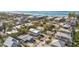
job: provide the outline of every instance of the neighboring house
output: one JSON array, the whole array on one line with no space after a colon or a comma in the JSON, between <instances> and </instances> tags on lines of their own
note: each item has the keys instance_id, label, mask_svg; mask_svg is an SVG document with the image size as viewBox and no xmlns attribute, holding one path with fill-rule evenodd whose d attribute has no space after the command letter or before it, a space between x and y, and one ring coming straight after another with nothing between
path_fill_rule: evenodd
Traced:
<instances>
[{"instance_id":1,"label":"neighboring house","mask_svg":"<svg viewBox=\"0 0 79 59\"><path fill-rule=\"evenodd\" d=\"M31 23L26 23L25 26L30 26L34 25L30 22Z\"/></svg>"},{"instance_id":2,"label":"neighboring house","mask_svg":"<svg viewBox=\"0 0 79 59\"><path fill-rule=\"evenodd\" d=\"M38 26L37 29L41 31L44 31L44 27Z\"/></svg>"},{"instance_id":3,"label":"neighboring house","mask_svg":"<svg viewBox=\"0 0 79 59\"><path fill-rule=\"evenodd\" d=\"M49 19L53 19L53 17L51 16L50 16L45 19L51 20Z\"/></svg>"},{"instance_id":4,"label":"neighboring house","mask_svg":"<svg viewBox=\"0 0 79 59\"><path fill-rule=\"evenodd\" d=\"M21 24L18 20L18 22L16 22L16 25L20 25Z\"/></svg>"},{"instance_id":5,"label":"neighboring house","mask_svg":"<svg viewBox=\"0 0 79 59\"><path fill-rule=\"evenodd\" d=\"M54 19L55 21L59 22L62 18L63 17L58 17Z\"/></svg>"},{"instance_id":6,"label":"neighboring house","mask_svg":"<svg viewBox=\"0 0 79 59\"><path fill-rule=\"evenodd\" d=\"M62 26L66 29L70 29L71 26L68 24L66 24Z\"/></svg>"},{"instance_id":7,"label":"neighboring house","mask_svg":"<svg viewBox=\"0 0 79 59\"><path fill-rule=\"evenodd\" d=\"M14 38L10 37L9 37L5 40L4 45L6 47L21 47L19 41Z\"/></svg>"},{"instance_id":8,"label":"neighboring house","mask_svg":"<svg viewBox=\"0 0 79 59\"><path fill-rule=\"evenodd\" d=\"M51 35L49 34L53 35L54 33L55 32L47 31L46 30L46 34Z\"/></svg>"},{"instance_id":9,"label":"neighboring house","mask_svg":"<svg viewBox=\"0 0 79 59\"><path fill-rule=\"evenodd\" d=\"M63 17L66 19L68 19L68 16Z\"/></svg>"},{"instance_id":10,"label":"neighboring house","mask_svg":"<svg viewBox=\"0 0 79 59\"><path fill-rule=\"evenodd\" d=\"M19 38L18 39L22 40L20 41L23 42L28 43L26 42L33 43L35 41L33 37L34 36L28 35L21 35L17 37Z\"/></svg>"},{"instance_id":11,"label":"neighboring house","mask_svg":"<svg viewBox=\"0 0 79 59\"><path fill-rule=\"evenodd\" d=\"M65 42L60 40L54 39L50 44L51 46L56 47L65 47Z\"/></svg>"},{"instance_id":12,"label":"neighboring house","mask_svg":"<svg viewBox=\"0 0 79 59\"><path fill-rule=\"evenodd\" d=\"M28 30L33 33L32 34L32 35L37 36L40 34L40 30L34 29L32 28Z\"/></svg>"},{"instance_id":13,"label":"neighboring house","mask_svg":"<svg viewBox=\"0 0 79 59\"><path fill-rule=\"evenodd\" d=\"M63 27L64 23L59 23L59 26Z\"/></svg>"},{"instance_id":14,"label":"neighboring house","mask_svg":"<svg viewBox=\"0 0 79 59\"><path fill-rule=\"evenodd\" d=\"M71 22L71 26L76 26L77 24L77 20L73 19L75 20L71 20L70 24Z\"/></svg>"},{"instance_id":15,"label":"neighboring house","mask_svg":"<svg viewBox=\"0 0 79 59\"><path fill-rule=\"evenodd\" d=\"M60 28L59 31L62 32L66 33L71 34L71 29L68 29Z\"/></svg>"},{"instance_id":16,"label":"neighboring house","mask_svg":"<svg viewBox=\"0 0 79 59\"><path fill-rule=\"evenodd\" d=\"M8 34L17 33L19 31L17 30L14 30L6 32Z\"/></svg>"},{"instance_id":17,"label":"neighboring house","mask_svg":"<svg viewBox=\"0 0 79 59\"><path fill-rule=\"evenodd\" d=\"M18 29L21 28L22 25L18 25L14 27Z\"/></svg>"},{"instance_id":18,"label":"neighboring house","mask_svg":"<svg viewBox=\"0 0 79 59\"><path fill-rule=\"evenodd\" d=\"M69 45L67 46L71 46L72 40L71 34L59 32L58 31L55 35L56 38L63 41L67 44Z\"/></svg>"},{"instance_id":19,"label":"neighboring house","mask_svg":"<svg viewBox=\"0 0 79 59\"><path fill-rule=\"evenodd\" d=\"M34 16L30 16L32 15L28 16L30 18L34 18Z\"/></svg>"}]
</instances>

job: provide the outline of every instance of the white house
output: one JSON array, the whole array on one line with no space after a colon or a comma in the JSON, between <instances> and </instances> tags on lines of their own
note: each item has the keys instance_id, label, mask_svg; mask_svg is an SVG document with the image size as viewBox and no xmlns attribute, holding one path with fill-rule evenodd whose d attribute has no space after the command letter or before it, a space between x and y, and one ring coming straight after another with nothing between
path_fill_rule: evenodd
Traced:
<instances>
[{"instance_id":1,"label":"white house","mask_svg":"<svg viewBox=\"0 0 79 59\"><path fill-rule=\"evenodd\" d=\"M28 30L33 33L34 36L38 36L40 34L40 30L39 30L32 28Z\"/></svg>"},{"instance_id":2,"label":"white house","mask_svg":"<svg viewBox=\"0 0 79 59\"><path fill-rule=\"evenodd\" d=\"M45 30L44 29L44 27L38 26L37 29L41 31Z\"/></svg>"},{"instance_id":3,"label":"white house","mask_svg":"<svg viewBox=\"0 0 79 59\"><path fill-rule=\"evenodd\" d=\"M25 26L30 26L34 25L30 22L31 23L26 23Z\"/></svg>"},{"instance_id":4,"label":"white house","mask_svg":"<svg viewBox=\"0 0 79 59\"><path fill-rule=\"evenodd\" d=\"M71 26L68 24L66 24L62 26L66 29L70 29Z\"/></svg>"}]
</instances>

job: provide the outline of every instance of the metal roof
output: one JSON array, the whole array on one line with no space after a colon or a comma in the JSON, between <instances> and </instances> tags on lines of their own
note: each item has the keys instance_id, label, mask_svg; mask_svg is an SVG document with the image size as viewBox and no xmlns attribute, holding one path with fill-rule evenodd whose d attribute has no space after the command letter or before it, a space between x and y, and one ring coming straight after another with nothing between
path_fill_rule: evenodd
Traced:
<instances>
[{"instance_id":1,"label":"metal roof","mask_svg":"<svg viewBox=\"0 0 79 59\"><path fill-rule=\"evenodd\" d=\"M36 29L30 28L32 29L28 30L34 33L39 33L41 31Z\"/></svg>"},{"instance_id":2,"label":"metal roof","mask_svg":"<svg viewBox=\"0 0 79 59\"><path fill-rule=\"evenodd\" d=\"M8 37L4 43L4 45L9 46L7 47L12 47L12 46L14 42L13 39L15 38L9 37Z\"/></svg>"},{"instance_id":3,"label":"metal roof","mask_svg":"<svg viewBox=\"0 0 79 59\"><path fill-rule=\"evenodd\" d=\"M71 35L69 34L64 33L60 32L58 32L54 35L58 36L62 37L61 36L71 39Z\"/></svg>"},{"instance_id":4,"label":"metal roof","mask_svg":"<svg viewBox=\"0 0 79 59\"><path fill-rule=\"evenodd\" d=\"M65 42L60 40L55 39L52 41L52 45L59 47L64 47L65 46Z\"/></svg>"},{"instance_id":5,"label":"metal roof","mask_svg":"<svg viewBox=\"0 0 79 59\"><path fill-rule=\"evenodd\" d=\"M33 36L27 35L22 35L18 36L18 38L24 40L24 41L29 40L30 40L34 37Z\"/></svg>"}]
</instances>

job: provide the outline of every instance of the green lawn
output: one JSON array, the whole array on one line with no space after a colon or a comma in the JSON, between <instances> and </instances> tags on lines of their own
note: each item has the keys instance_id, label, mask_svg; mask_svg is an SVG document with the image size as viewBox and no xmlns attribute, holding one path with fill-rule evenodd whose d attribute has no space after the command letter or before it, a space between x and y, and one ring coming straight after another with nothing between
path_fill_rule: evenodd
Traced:
<instances>
[{"instance_id":1,"label":"green lawn","mask_svg":"<svg viewBox=\"0 0 79 59\"><path fill-rule=\"evenodd\" d=\"M75 32L75 34L73 42L74 43L73 46L75 47L79 47L79 31L77 32ZM75 29L79 29L79 24L78 24Z\"/></svg>"},{"instance_id":2,"label":"green lawn","mask_svg":"<svg viewBox=\"0 0 79 59\"><path fill-rule=\"evenodd\" d=\"M75 44L74 45L75 47L79 47L79 32L75 32L75 37L74 42Z\"/></svg>"},{"instance_id":3,"label":"green lawn","mask_svg":"<svg viewBox=\"0 0 79 59\"><path fill-rule=\"evenodd\" d=\"M79 23L76 27L76 29L79 29Z\"/></svg>"}]
</instances>

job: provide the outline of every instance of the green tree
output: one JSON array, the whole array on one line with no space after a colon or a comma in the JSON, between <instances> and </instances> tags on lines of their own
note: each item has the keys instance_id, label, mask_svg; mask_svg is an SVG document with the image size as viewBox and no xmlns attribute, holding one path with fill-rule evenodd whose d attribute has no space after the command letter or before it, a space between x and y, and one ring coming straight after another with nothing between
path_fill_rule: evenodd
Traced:
<instances>
[{"instance_id":1,"label":"green tree","mask_svg":"<svg viewBox=\"0 0 79 59\"><path fill-rule=\"evenodd\" d=\"M2 46L4 41L3 37L0 35L0 46Z\"/></svg>"},{"instance_id":2,"label":"green tree","mask_svg":"<svg viewBox=\"0 0 79 59\"><path fill-rule=\"evenodd\" d=\"M16 37L20 34L16 33L11 33L13 34L8 35L14 38L18 38Z\"/></svg>"},{"instance_id":3,"label":"green tree","mask_svg":"<svg viewBox=\"0 0 79 59\"><path fill-rule=\"evenodd\" d=\"M19 34L26 34L28 32L29 28L30 27L24 26L22 27L19 29L18 28Z\"/></svg>"},{"instance_id":4,"label":"green tree","mask_svg":"<svg viewBox=\"0 0 79 59\"><path fill-rule=\"evenodd\" d=\"M76 13L74 12L70 12L68 15L69 19L72 17L76 17Z\"/></svg>"}]
</instances>

